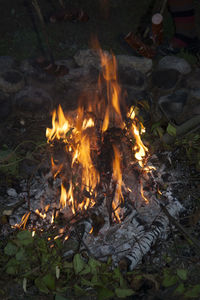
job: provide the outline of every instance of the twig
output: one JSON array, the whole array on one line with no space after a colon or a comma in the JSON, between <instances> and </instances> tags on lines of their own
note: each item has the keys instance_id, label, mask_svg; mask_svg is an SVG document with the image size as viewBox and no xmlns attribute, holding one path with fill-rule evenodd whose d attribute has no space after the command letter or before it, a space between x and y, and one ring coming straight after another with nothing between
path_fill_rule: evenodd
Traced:
<instances>
[{"instance_id":1,"label":"twig","mask_svg":"<svg viewBox=\"0 0 200 300\"><path fill-rule=\"evenodd\" d=\"M200 252L200 245L198 241L192 237L182 225L176 221L176 220L169 212L165 206L161 203L160 204L160 205L164 213L168 218L171 223L181 232L186 239L192 242L198 252L199 254Z\"/></svg>"},{"instance_id":2,"label":"twig","mask_svg":"<svg viewBox=\"0 0 200 300\"><path fill-rule=\"evenodd\" d=\"M52 64L54 64L54 58L50 47L48 35L44 20L43 16L42 14L38 3L37 0L32 0L32 4L35 9L39 19L40 20L43 32L44 35L46 40L46 45L49 53L50 59Z\"/></svg>"}]
</instances>

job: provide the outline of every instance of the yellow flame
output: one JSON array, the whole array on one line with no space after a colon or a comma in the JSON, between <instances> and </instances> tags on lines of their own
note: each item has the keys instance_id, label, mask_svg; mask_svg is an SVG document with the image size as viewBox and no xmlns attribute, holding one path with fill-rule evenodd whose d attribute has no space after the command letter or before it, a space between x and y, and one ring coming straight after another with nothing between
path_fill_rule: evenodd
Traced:
<instances>
[{"instance_id":1,"label":"yellow flame","mask_svg":"<svg viewBox=\"0 0 200 300\"><path fill-rule=\"evenodd\" d=\"M97 137L95 137L95 132L96 118L101 121L98 130L103 133L111 127L125 129L125 124L122 119L121 108L121 104L124 99L117 79L117 66L116 59L113 54L109 55L101 50L97 41L95 47L100 56L102 68L102 72L99 76L98 82L99 96L95 96L94 99L89 99L85 100L84 96L81 97L77 111L77 115L74 119L66 115L63 111L60 105L52 114L52 128L46 128L46 135L48 143L56 139L65 143L65 151L70 153L71 173L70 178L62 178L64 172L61 172L65 165L59 164L52 158L52 169L55 179L59 173L62 181L61 187L60 206L61 210L68 205L74 214L78 211L87 209L91 207L95 204L94 200L97 187L100 180L100 176L93 161L93 151L96 145ZM136 118L137 113L133 107L127 112L127 117L131 120L130 131L131 137L135 139L135 144L132 149L137 160L141 167L144 167L144 160L149 149L142 142L140 135L145 132L145 128ZM113 162L113 179L116 185L114 199L112 204L115 217L118 222L120 221L120 204L124 201L122 191L122 167L121 156L118 148L113 144L114 157ZM74 175L80 178L79 186L82 199L77 198L77 192L72 181ZM64 186L63 182L67 182L69 185L68 191ZM106 84L106 99L104 99L104 88ZM144 198L142 187L141 192ZM52 223L54 217L52 214Z\"/></svg>"},{"instance_id":2,"label":"yellow flame","mask_svg":"<svg viewBox=\"0 0 200 300\"><path fill-rule=\"evenodd\" d=\"M35 211L35 213L43 219L45 219L47 215L45 214L47 213L42 214L37 208Z\"/></svg>"}]
</instances>

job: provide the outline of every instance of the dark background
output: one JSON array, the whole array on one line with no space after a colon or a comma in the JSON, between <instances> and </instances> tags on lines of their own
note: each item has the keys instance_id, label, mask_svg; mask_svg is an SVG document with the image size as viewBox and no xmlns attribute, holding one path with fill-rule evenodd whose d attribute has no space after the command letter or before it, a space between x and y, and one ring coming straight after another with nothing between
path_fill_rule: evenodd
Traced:
<instances>
[{"instance_id":1,"label":"dark background","mask_svg":"<svg viewBox=\"0 0 200 300\"><path fill-rule=\"evenodd\" d=\"M102 47L108 50L112 49L115 54L131 54L131 51L123 41L123 37L130 31L135 32L141 23L145 27L151 20L151 12L144 17L147 12L150 5L153 1L155 9L161 5L162 1L142 0L63 0L67 8L83 9L89 16L89 21L85 23L81 22L75 22L65 21L54 24L50 23L46 23L51 49L56 59L66 58L75 54L80 49L88 48L91 37L91 34L96 34ZM40 48L38 45L37 36L34 30L30 16L24 4L25 0L0 0L0 10L1 14L0 21L0 55L10 55L20 60L22 59L36 56L40 54ZM59 0L38 0L43 15L46 21L51 13L61 9ZM170 16L166 8L164 15L164 29L165 37L168 38L173 35L173 24ZM197 31L200 32L199 26L200 22L200 3L196 0L197 24ZM44 42L44 37L41 33L41 26L38 17L33 9L35 19L37 23L37 27L40 32L40 37ZM32 0L27 0L30 4Z\"/></svg>"}]
</instances>

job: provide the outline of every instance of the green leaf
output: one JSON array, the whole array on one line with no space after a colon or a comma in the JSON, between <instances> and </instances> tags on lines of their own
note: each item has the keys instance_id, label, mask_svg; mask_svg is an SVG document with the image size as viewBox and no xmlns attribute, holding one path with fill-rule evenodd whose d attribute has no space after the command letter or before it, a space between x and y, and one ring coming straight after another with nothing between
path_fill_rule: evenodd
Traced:
<instances>
[{"instance_id":1,"label":"green leaf","mask_svg":"<svg viewBox=\"0 0 200 300\"><path fill-rule=\"evenodd\" d=\"M42 292L48 294L49 292L49 291L42 279L39 277L35 279L35 284L38 289Z\"/></svg>"},{"instance_id":2,"label":"green leaf","mask_svg":"<svg viewBox=\"0 0 200 300\"><path fill-rule=\"evenodd\" d=\"M63 266L63 268L67 268L72 269L73 267L73 263L71 262L64 261Z\"/></svg>"},{"instance_id":3,"label":"green leaf","mask_svg":"<svg viewBox=\"0 0 200 300\"><path fill-rule=\"evenodd\" d=\"M182 283L180 283L176 289L175 288L174 294L183 294L185 290L184 284Z\"/></svg>"},{"instance_id":4,"label":"green leaf","mask_svg":"<svg viewBox=\"0 0 200 300\"><path fill-rule=\"evenodd\" d=\"M120 287L124 289L126 289L127 285L126 287L126 282L123 277L119 269L120 268L116 268L115 267L114 272L113 278L117 280L120 284Z\"/></svg>"},{"instance_id":5,"label":"green leaf","mask_svg":"<svg viewBox=\"0 0 200 300\"><path fill-rule=\"evenodd\" d=\"M200 294L200 284L193 286L192 288L187 291L184 295L186 299L189 298L199 298Z\"/></svg>"},{"instance_id":6,"label":"green leaf","mask_svg":"<svg viewBox=\"0 0 200 300\"><path fill-rule=\"evenodd\" d=\"M90 257L89 260L88 265L90 266L91 274L96 274L98 270L98 269L101 265L102 264L98 261Z\"/></svg>"},{"instance_id":7,"label":"green leaf","mask_svg":"<svg viewBox=\"0 0 200 300\"><path fill-rule=\"evenodd\" d=\"M104 285L100 279L97 274L94 274L91 280L91 282L93 285L94 286L99 286L103 287Z\"/></svg>"},{"instance_id":8,"label":"green leaf","mask_svg":"<svg viewBox=\"0 0 200 300\"><path fill-rule=\"evenodd\" d=\"M7 255L12 256L16 254L18 249L18 247L11 242L8 242L8 243L4 249L4 253Z\"/></svg>"},{"instance_id":9,"label":"green leaf","mask_svg":"<svg viewBox=\"0 0 200 300\"><path fill-rule=\"evenodd\" d=\"M91 269L90 266L86 265L86 267L78 274L82 275L86 275L90 273L91 273Z\"/></svg>"},{"instance_id":10,"label":"green leaf","mask_svg":"<svg viewBox=\"0 0 200 300\"><path fill-rule=\"evenodd\" d=\"M25 251L23 248L20 248L18 252L16 254L16 260L18 261L22 261L27 259Z\"/></svg>"},{"instance_id":11,"label":"green leaf","mask_svg":"<svg viewBox=\"0 0 200 300\"><path fill-rule=\"evenodd\" d=\"M45 275L42 279L42 280L47 287L47 288L51 290L55 290L55 277L53 275L49 274Z\"/></svg>"},{"instance_id":12,"label":"green leaf","mask_svg":"<svg viewBox=\"0 0 200 300\"><path fill-rule=\"evenodd\" d=\"M101 300L113 298L115 296L114 292L109 289L102 287L101 287L97 289L97 294L98 300Z\"/></svg>"},{"instance_id":13,"label":"green leaf","mask_svg":"<svg viewBox=\"0 0 200 300\"><path fill-rule=\"evenodd\" d=\"M89 287L93 287L94 285L92 282L84 278L81 278L81 285Z\"/></svg>"},{"instance_id":14,"label":"green leaf","mask_svg":"<svg viewBox=\"0 0 200 300\"><path fill-rule=\"evenodd\" d=\"M134 294L134 291L131 289L126 289L116 288L115 290L115 294L118 296L116 297L123 298L130 296Z\"/></svg>"},{"instance_id":15,"label":"green leaf","mask_svg":"<svg viewBox=\"0 0 200 300\"><path fill-rule=\"evenodd\" d=\"M0 150L0 169L3 173L8 174L10 174L17 177L20 174L18 173L19 169L18 159L17 155L8 148L7 145L4 145L2 150Z\"/></svg>"},{"instance_id":16,"label":"green leaf","mask_svg":"<svg viewBox=\"0 0 200 300\"><path fill-rule=\"evenodd\" d=\"M6 273L12 275L16 275L18 272L19 265L15 258L14 257L10 259L6 265Z\"/></svg>"},{"instance_id":17,"label":"green leaf","mask_svg":"<svg viewBox=\"0 0 200 300\"><path fill-rule=\"evenodd\" d=\"M55 300L66 300L68 299L58 294L55 295Z\"/></svg>"},{"instance_id":18,"label":"green leaf","mask_svg":"<svg viewBox=\"0 0 200 300\"><path fill-rule=\"evenodd\" d=\"M166 130L167 130L167 133L172 136L176 136L176 128L172 125L169 123Z\"/></svg>"},{"instance_id":19,"label":"green leaf","mask_svg":"<svg viewBox=\"0 0 200 300\"><path fill-rule=\"evenodd\" d=\"M177 275L178 275L180 279L185 280L187 280L187 270L183 269L177 269Z\"/></svg>"},{"instance_id":20,"label":"green leaf","mask_svg":"<svg viewBox=\"0 0 200 300\"><path fill-rule=\"evenodd\" d=\"M177 283L178 279L179 278L175 275L171 274L171 272L167 269L165 269L164 272L164 277L162 283L163 286L165 287L169 287Z\"/></svg>"},{"instance_id":21,"label":"green leaf","mask_svg":"<svg viewBox=\"0 0 200 300\"><path fill-rule=\"evenodd\" d=\"M85 267L85 263L81 257L79 253L78 253L74 255L73 263L74 271L76 275L81 272L84 268Z\"/></svg>"},{"instance_id":22,"label":"green leaf","mask_svg":"<svg viewBox=\"0 0 200 300\"><path fill-rule=\"evenodd\" d=\"M86 291L76 284L74 286L74 291L76 295L77 296L81 296L87 293L86 292Z\"/></svg>"},{"instance_id":23,"label":"green leaf","mask_svg":"<svg viewBox=\"0 0 200 300\"><path fill-rule=\"evenodd\" d=\"M20 231L17 235L18 240L20 244L26 246L31 244L32 242L33 244L33 238L31 232L27 230L23 230L25 231Z\"/></svg>"}]
</instances>

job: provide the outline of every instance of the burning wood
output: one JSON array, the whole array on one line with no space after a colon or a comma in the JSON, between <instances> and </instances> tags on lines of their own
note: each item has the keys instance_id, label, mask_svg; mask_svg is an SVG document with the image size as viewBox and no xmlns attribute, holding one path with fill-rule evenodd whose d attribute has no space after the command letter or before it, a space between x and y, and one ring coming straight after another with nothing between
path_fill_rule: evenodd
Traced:
<instances>
[{"instance_id":1,"label":"burning wood","mask_svg":"<svg viewBox=\"0 0 200 300\"><path fill-rule=\"evenodd\" d=\"M28 223L28 219L32 217L32 230L38 227L38 220L49 226L54 226L54 220L60 221L62 228L57 231L56 238L63 237L64 242L73 234L77 235L77 229L80 225L83 229L78 235L81 250L86 250L97 258L103 259L111 254L115 263L124 258L130 260L131 269L140 260L143 254L147 253L157 237L165 233L169 221L161 211L160 203L157 196L159 188L159 177L157 178L156 170L149 161L148 148L143 144L141 136L146 130L137 117L134 107L126 108L124 104L124 95L117 81L117 67L115 57L106 55L100 48L98 52L101 58L102 70L99 76L98 85L99 93L85 103L80 98L80 104L76 112L65 114L60 106L52 114L52 128L47 128L46 135L51 155L52 171L46 175L44 187L36 199L45 199L42 208L38 208L36 203L32 203L29 212L25 214L19 226L24 228ZM168 193L165 205L173 217L182 209L179 202ZM53 175L53 180L50 188L48 183ZM56 201L60 197L59 203Z\"/></svg>"},{"instance_id":2,"label":"burning wood","mask_svg":"<svg viewBox=\"0 0 200 300\"><path fill-rule=\"evenodd\" d=\"M145 158L148 151L147 147L143 143L140 136L145 130L143 126L136 117L133 106L128 110L124 118L120 110L123 105L123 96L117 81L117 69L115 57L109 57L99 50L102 64L102 73L99 77L99 83L100 97L97 99L88 99L88 103L81 104L78 109L75 120L65 115L60 105L57 111L53 111L52 122L52 128L47 128L46 133L49 145L53 147L59 140L63 146L63 152L67 151L66 158L62 163L56 165L54 156L52 159L52 168L55 176L60 176L62 181L61 187L60 208L70 206L74 214L78 212L85 211L98 203L98 196L100 188L104 191L106 196L109 200L107 204L110 215L110 220L120 222L123 217L124 196L122 191L128 188L123 180L123 172L130 169L130 164L138 164L141 168L139 173L144 172ZM143 189L141 186L141 195L145 202L148 203L147 199L144 195ZM103 88L105 82L106 84L106 98L103 98ZM130 158L127 164L126 154ZM112 199L107 196L112 194Z\"/></svg>"}]
</instances>

